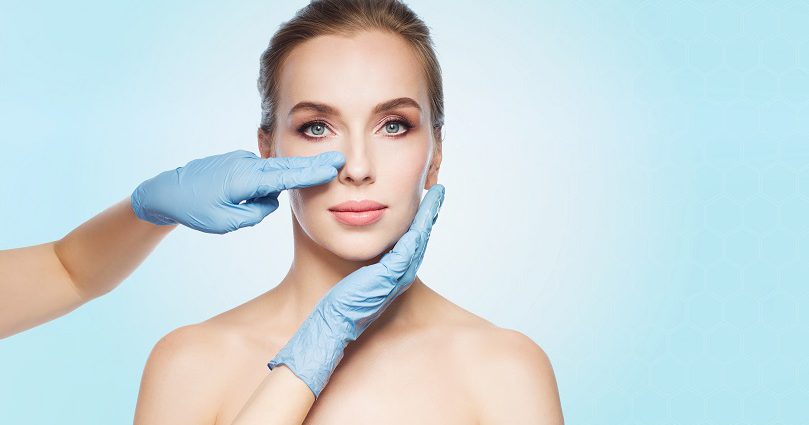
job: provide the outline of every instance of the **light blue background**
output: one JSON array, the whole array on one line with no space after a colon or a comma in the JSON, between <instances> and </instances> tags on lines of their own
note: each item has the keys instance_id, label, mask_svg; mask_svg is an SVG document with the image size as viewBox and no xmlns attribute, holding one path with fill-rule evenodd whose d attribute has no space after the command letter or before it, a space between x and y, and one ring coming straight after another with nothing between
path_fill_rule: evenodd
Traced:
<instances>
[{"instance_id":1,"label":"light blue background","mask_svg":"<svg viewBox=\"0 0 809 425\"><path fill-rule=\"evenodd\" d=\"M809 6L804 2L724 1L616 2L412 2L408 3L431 27L444 73L447 120L441 180L448 194L420 274L428 285L463 307L501 326L525 332L545 349L553 363L568 424L792 424L809 422L809 219ZM275 29L306 2L0 2L0 200L0 249L51 242L131 192L140 181L198 157L243 148L255 151L260 102L255 87L259 57ZM182 229L172 233L144 264L116 290L61 319L0 342L0 423L63 424L130 423L143 366L155 341L174 328L206 319L270 289L286 272L291 259L290 216L284 194L281 208L257 227L218 237Z\"/></svg>"}]
</instances>

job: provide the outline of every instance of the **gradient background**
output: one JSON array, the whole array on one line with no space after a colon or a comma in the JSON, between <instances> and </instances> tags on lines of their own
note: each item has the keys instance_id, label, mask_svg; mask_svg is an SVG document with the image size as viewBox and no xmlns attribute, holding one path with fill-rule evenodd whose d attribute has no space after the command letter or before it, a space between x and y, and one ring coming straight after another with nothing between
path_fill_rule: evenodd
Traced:
<instances>
[{"instance_id":1,"label":"gradient background","mask_svg":"<svg viewBox=\"0 0 809 425\"><path fill-rule=\"evenodd\" d=\"M617 1L455 2L410 1L410 5L431 27L444 73L447 119L441 180L448 192L419 276L455 303L499 325L526 333L545 349L554 365L566 419L569 424L809 424L809 33L809 6L804 2L728 1L621 2ZM257 151L255 133L259 120L258 59L273 32L306 1L188 2L5 2L0 2L0 191L0 249L51 242L131 192L140 181L199 157L242 148ZM258 226L219 237L179 228L117 290L54 322L0 341L0 422L35 424L131 423L144 361L156 340L176 327L201 321L264 292L279 282L291 262L290 215L284 193L281 208Z\"/></svg>"}]
</instances>

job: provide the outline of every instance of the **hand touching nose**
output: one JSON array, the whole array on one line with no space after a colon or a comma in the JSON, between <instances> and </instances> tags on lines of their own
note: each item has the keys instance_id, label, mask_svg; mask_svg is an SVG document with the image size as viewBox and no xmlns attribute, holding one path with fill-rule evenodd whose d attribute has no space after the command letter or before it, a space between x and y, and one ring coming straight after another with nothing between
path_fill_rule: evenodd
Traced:
<instances>
[{"instance_id":1,"label":"hand touching nose","mask_svg":"<svg viewBox=\"0 0 809 425\"><path fill-rule=\"evenodd\" d=\"M134 213L141 219L158 225L181 224L202 232L221 234L256 224L278 208L278 196L282 190L309 187L330 182L338 173L338 169L345 164L345 158L341 152L332 151L309 157L272 157L263 159L248 151L239 150L194 160L182 167L166 171L140 184L130 196Z\"/></svg>"}]
</instances>

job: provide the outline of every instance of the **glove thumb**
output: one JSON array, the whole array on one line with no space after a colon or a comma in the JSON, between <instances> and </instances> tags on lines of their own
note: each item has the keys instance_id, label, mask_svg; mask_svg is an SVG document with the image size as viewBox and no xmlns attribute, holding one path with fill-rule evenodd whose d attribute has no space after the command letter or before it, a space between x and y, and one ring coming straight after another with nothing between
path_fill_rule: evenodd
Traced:
<instances>
[{"instance_id":1,"label":"glove thumb","mask_svg":"<svg viewBox=\"0 0 809 425\"><path fill-rule=\"evenodd\" d=\"M257 198L251 199L241 204L233 205L235 219L238 224L238 228L253 226L259 223L268 215L277 209L279 205L278 198L271 196Z\"/></svg>"}]
</instances>

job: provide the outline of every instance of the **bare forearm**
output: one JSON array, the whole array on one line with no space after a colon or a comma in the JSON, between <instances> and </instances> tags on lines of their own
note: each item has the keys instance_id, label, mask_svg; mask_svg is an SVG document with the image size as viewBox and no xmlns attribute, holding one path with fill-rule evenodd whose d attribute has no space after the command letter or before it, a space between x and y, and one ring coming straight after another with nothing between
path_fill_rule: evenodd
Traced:
<instances>
[{"instance_id":1,"label":"bare forearm","mask_svg":"<svg viewBox=\"0 0 809 425\"><path fill-rule=\"evenodd\" d=\"M88 301L112 290L136 268L154 248L175 226L159 226L139 220L132 211L128 197L87 221L58 241L22 248L0 251L0 339L66 314Z\"/></svg>"},{"instance_id":2,"label":"bare forearm","mask_svg":"<svg viewBox=\"0 0 809 425\"><path fill-rule=\"evenodd\" d=\"M305 419L315 400L312 390L288 368L284 364L273 369L264 379L234 420L233 425L251 425L255 424L272 425L301 425Z\"/></svg>"},{"instance_id":3,"label":"bare forearm","mask_svg":"<svg viewBox=\"0 0 809 425\"><path fill-rule=\"evenodd\" d=\"M54 249L79 293L87 300L103 295L113 289L135 269L176 225L158 226L139 219L135 216L128 197L86 222L55 243Z\"/></svg>"}]
</instances>

